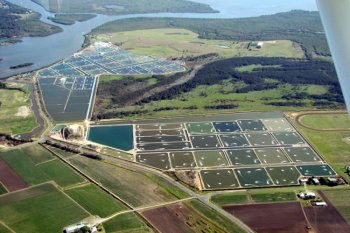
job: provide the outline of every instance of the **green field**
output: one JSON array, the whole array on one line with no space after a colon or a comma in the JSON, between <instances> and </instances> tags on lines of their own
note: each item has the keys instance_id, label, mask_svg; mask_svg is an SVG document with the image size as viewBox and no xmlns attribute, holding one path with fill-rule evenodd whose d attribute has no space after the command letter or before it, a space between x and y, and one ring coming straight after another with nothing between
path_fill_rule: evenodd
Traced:
<instances>
[{"instance_id":1,"label":"green field","mask_svg":"<svg viewBox=\"0 0 350 233\"><path fill-rule=\"evenodd\" d=\"M232 232L239 233L244 232L241 228L234 223L228 219L207 206L196 200L191 200L184 203L191 208L201 216L208 221L212 223L216 226L219 226L227 232Z\"/></svg>"},{"instance_id":2,"label":"green field","mask_svg":"<svg viewBox=\"0 0 350 233\"><path fill-rule=\"evenodd\" d=\"M110 41L114 43L123 43L121 48L130 49L134 53L153 56L166 57L197 56L212 53L217 53L221 57L250 56L283 57L291 57L300 58L304 57L303 51L291 41L285 40L267 41L261 49L248 49L244 46L250 42L235 42L228 40L216 40L200 39L196 33L185 29L171 28L161 28L159 29L153 29L119 32L104 34L100 34L94 37L92 41ZM224 47L220 47L220 45L225 45Z\"/></svg>"},{"instance_id":3,"label":"green field","mask_svg":"<svg viewBox=\"0 0 350 233\"><path fill-rule=\"evenodd\" d=\"M244 194L220 194L213 196L211 199L212 202L218 205L223 206L228 205L243 204L248 203L248 195Z\"/></svg>"},{"instance_id":4,"label":"green field","mask_svg":"<svg viewBox=\"0 0 350 233\"><path fill-rule=\"evenodd\" d=\"M137 207L150 205L163 202L177 200L174 196L170 194L156 183L151 180L142 174L120 167L115 166L105 163L83 157L76 157L69 160L71 162L85 173L93 178L131 205Z\"/></svg>"},{"instance_id":5,"label":"green field","mask_svg":"<svg viewBox=\"0 0 350 233\"><path fill-rule=\"evenodd\" d=\"M256 69L265 68L278 68L281 66L277 65L264 65L258 64L255 64L251 65L243 66L236 68L237 71L242 72L252 72Z\"/></svg>"},{"instance_id":6,"label":"green field","mask_svg":"<svg viewBox=\"0 0 350 233\"><path fill-rule=\"evenodd\" d=\"M348 114L344 113L333 113L335 114L329 113L331 114L314 114L306 115L302 117L302 123L309 127L317 129L325 130L330 129L350 129L350 118Z\"/></svg>"},{"instance_id":7,"label":"green field","mask_svg":"<svg viewBox=\"0 0 350 233\"><path fill-rule=\"evenodd\" d=\"M66 193L93 215L97 215L101 217L106 217L111 215L115 213L127 209L124 205L104 192L94 185L90 184L90 185L79 187L72 189L66 190L65 193Z\"/></svg>"},{"instance_id":8,"label":"green field","mask_svg":"<svg viewBox=\"0 0 350 233\"><path fill-rule=\"evenodd\" d=\"M296 201L296 194L293 192L278 192L274 193L259 193L251 194L252 199L257 203L279 202L290 201Z\"/></svg>"},{"instance_id":9,"label":"green field","mask_svg":"<svg viewBox=\"0 0 350 233\"><path fill-rule=\"evenodd\" d=\"M350 198L349 194L350 190L348 189L345 190L332 190L323 191L323 192L331 202L337 209L350 225Z\"/></svg>"},{"instance_id":10,"label":"green field","mask_svg":"<svg viewBox=\"0 0 350 233\"><path fill-rule=\"evenodd\" d=\"M3 233L12 233L10 229L6 228L1 222L0 225L0 232Z\"/></svg>"},{"instance_id":11,"label":"green field","mask_svg":"<svg viewBox=\"0 0 350 233\"><path fill-rule=\"evenodd\" d=\"M350 183L350 178L345 172L345 167L350 165L350 132L334 131L316 131L307 129L303 127L296 123L297 127L314 147L323 157L336 171L339 174L345 178ZM338 128L343 126L342 121L338 127L336 120L332 126ZM312 121L316 121L319 119L319 115L307 116L309 117L317 118ZM320 122L318 125L322 127Z\"/></svg>"},{"instance_id":12,"label":"green field","mask_svg":"<svg viewBox=\"0 0 350 233\"><path fill-rule=\"evenodd\" d=\"M152 229L147 226L145 222L143 222L141 218L134 213L125 213L127 214L122 214L118 216L117 216L103 224L106 231L106 232L111 233L121 232L126 233L126 232L135 233L144 233L142 232L149 233L154 232Z\"/></svg>"},{"instance_id":13,"label":"green field","mask_svg":"<svg viewBox=\"0 0 350 233\"><path fill-rule=\"evenodd\" d=\"M29 157L29 153L35 153L35 149L34 150L30 147L24 148L2 152L0 153L0 157L4 159L16 172L28 185L33 185L42 183L48 181L55 181L59 185L63 187L68 186L79 183L84 181L83 178L60 161L56 160L51 161L40 164L35 164L31 158L33 155ZM34 148L39 148L39 145L33 145ZM40 148L39 153L43 153ZM36 155L35 158L39 158Z\"/></svg>"},{"instance_id":14,"label":"green field","mask_svg":"<svg viewBox=\"0 0 350 233\"><path fill-rule=\"evenodd\" d=\"M62 229L66 226L77 222L89 216L88 214L51 184L46 184L34 187L27 190L18 192L0 197L0 221L3 222L16 232L36 233L41 232L62 232Z\"/></svg>"},{"instance_id":15,"label":"green field","mask_svg":"<svg viewBox=\"0 0 350 233\"><path fill-rule=\"evenodd\" d=\"M0 126L0 133L9 134L17 134L22 133L29 132L37 126L36 120L34 115L31 109L31 102L29 96L28 88L23 85L12 85L11 83L11 87L20 88L24 90L22 91L16 90L0 89L0 119L1 123Z\"/></svg>"}]
</instances>

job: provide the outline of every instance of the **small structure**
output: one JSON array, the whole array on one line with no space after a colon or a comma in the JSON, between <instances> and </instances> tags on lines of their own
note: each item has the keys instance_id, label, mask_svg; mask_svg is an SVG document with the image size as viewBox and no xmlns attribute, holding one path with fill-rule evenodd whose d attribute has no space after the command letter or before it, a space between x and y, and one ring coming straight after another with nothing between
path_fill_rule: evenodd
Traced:
<instances>
[{"instance_id":1,"label":"small structure","mask_svg":"<svg viewBox=\"0 0 350 233\"><path fill-rule=\"evenodd\" d=\"M256 48L257 48L259 49L263 47L264 43L265 42L258 42Z\"/></svg>"},{"instance_id":2,"label":"small structure","mask_svg":"<svg viewBox=\"0 0 350 233\"><path fill-rule=\"evenodd\" d=\"M311 199L315 199L316 198L316 194L312 192L308 192L304 193L305 192L301 192L297 194L298 197L305 200Z\"/></svg>"},{"instance_id":3,"label":"small structure","mask_svg":"<svg viewBox=\"0 0 350 233\"><path fill-rule=\"evenodd\" d=\"M312 181L313 184L316 185L320 185L320 182L318 178L313 178Z\"/></svg>"},{"instance_id":4,"label":"small structure","mask_svg":"<svg viewBox=\"0 0 350 233\"><path fill-rule=\"evenodd\" d=\"M322 206L320 207L324 206L327 206L327 203L323 201L318 201L314 202L314 205L317 206Z\"/></svg>"},{"instance_id":5,"label":"small structure","mask_svg":"<svg viewBox=\"0 0 350 233\"><path fill-rule=\"evenodd\" d=\"M64 233L73 233L79 230L84 227L86 227L86 224L84 223L77 223L79 224L69 226L64 229L63 232Z\"/></svg>"}]
</instances>

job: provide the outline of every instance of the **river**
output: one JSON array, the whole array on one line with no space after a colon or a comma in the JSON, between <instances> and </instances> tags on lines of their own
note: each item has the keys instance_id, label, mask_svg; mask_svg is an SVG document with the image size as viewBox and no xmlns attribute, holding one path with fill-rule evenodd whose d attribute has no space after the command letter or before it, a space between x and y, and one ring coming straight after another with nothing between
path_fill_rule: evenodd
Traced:
<instances>
[{"instance_id":1,"label":"river","mask_svg":"<svg viewBox=\"0 0 350 233\"><path fill-rule=\"evenodd\" d=\"M79 22L73 25L64 25L56 24L47 19L52 13L46 11L45 9L29 0L6 0L12 3L22 6L42 14L41 21L59 26L64 31L45 37L26 37L22 38L22 42L6 46L0 46L0 56L3 60L0 63L0 78L9 77L20 73L34 70L54 63L71 55L80 49L84 41L84 35L88 33L98 26L110 21L127 18L142 17L172 17L195 18L237 18L258 16L288 11L293 9L312 10L318 10L314 0L266 0L262 1L256 0L193 0L196 2L205 3L210 5L215 9L220 11L220 13L212 14L174 13L140 14L133 15L113 16L100 15L90 20L83 22ZM20 69L10 69L8 67L33 61L34 65Z\"/></svg>"}]
</instances>

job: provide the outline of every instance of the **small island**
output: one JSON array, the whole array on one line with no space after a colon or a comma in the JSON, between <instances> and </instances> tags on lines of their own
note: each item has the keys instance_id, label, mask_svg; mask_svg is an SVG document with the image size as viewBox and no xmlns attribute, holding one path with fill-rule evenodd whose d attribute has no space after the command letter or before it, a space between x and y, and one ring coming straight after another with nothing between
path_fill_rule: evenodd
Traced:
<instances>
[{"instance_id":1,"label":"small island","mask_svg":"<svg viewBox=\"0 0 350 233\"><path fill-rule=\"evenodd\" d=\"M77 21L79 22L83 22L91 19L97 16L94 14L55 14L55 17L48 17L48 19L55 23L66 25L72 25L76 23Z\"/></svg>"},{"instance_id":2,"label":"small island","mask_svg":"<svg viewBox=\"0 0 350 233\"><path fill-rule=\"evenodd\" d=\"M22 63L24 64L20 64L15 66L11 66L10 69L18 69L30 66L31 66L35 63Z\"/></svg>"}]
</instances>

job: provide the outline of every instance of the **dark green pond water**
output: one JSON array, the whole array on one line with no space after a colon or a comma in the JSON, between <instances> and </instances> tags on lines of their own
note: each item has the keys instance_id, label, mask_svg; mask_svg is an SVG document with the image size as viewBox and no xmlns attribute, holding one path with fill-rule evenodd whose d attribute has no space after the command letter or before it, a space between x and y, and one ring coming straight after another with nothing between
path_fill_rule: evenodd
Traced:
<instances>
[{"instance_id":1,"label":"dark green pond water","mask_svg":"<svg viewBox=\"0 0 350 233\"><path fill-rule=\"evenodd\" d=\"M88 136L88 140L100 144L114 148L126 151L133 149L133 126L131 125L123 125L121 126L103 126L91 127Z\"/></svg>"}]
</instances>

